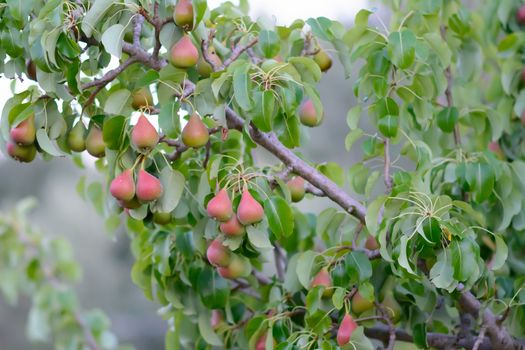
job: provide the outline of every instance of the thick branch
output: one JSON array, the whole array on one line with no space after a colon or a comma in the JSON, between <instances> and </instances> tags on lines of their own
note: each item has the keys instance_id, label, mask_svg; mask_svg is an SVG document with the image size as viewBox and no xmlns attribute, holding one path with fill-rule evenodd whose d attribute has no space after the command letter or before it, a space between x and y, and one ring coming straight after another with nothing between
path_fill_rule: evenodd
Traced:
<instances>
[{"instance_id":1,"label":"thick branch","mask_svg":"<svg viewBox=\"0 0 525 350\"><path fill-rule=\"evenodd\" d=\"M507 331L504 327L499 325L497 321L497 317L487 308L483 310L480 302L471 292L465 292L461 294L459 301L460 307L466 312L476 317L481 313L482 320L489 338L494 349L506 350L521 349L523 348Z\"/></svg>"},{"instance_id":2,"label":"thick branch","mask_svg":"<svg viewBox=\"0 0 525 350\"><path fill-rule=\"evenodd\" d=\"M386 192L389 194L392 192L393 184L391 173L391 168L390 147L390 139L386 138L384 142L384 180L386 188Z\"/></svg>"},{"instance_id":3,"label":"thick branch","mask_svg":"<svg viewBox=\"0 0 525 350\"><path fill-rule=\"evenodd\" d=\"M458 341L455 336L451 335L435 333L427 333L427 342L430 347L446 350L453 349L459 349L464 348L470 350L473 348L476 338L471 337L467 339L462 339ZM384 342L388 342L390 338L390 331L388 327L382 326L377 326L370 328L365 328L365 335L370 338L380 340ZM395 332L395 336L397 340L407 342L413 342L413 337L404 330L396 329ZM490 350L497 349L492 347L487 337L485 338L480 343L478 350Z\"/></svg>"}]
</instances>

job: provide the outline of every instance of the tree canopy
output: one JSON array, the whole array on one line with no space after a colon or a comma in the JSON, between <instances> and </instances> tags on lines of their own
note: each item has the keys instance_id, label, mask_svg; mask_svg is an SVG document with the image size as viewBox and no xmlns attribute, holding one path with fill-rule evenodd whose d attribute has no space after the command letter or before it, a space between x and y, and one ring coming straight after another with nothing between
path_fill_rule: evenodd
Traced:
<instances>
[{"instance_id":1,"label":"tree canopy","mask_svg":"<svg viewBox=\"0 0 525 350\"><path fill-rule=\"evenodd\" d=\"M136 261L130 275L146 297L160 304L159 313L169 325L165 349L376 349L411 343L416 348L457 349L521 349L525 347L525 263L525 71L523 67L525 8L519 0L478 1L473 5L461 0L384 0L391 12L390 18L363 8L350 26L321 16L278 26L267 18L250 18L246 0L210 8L205 0L0 0L0 70L15 90L19 80L31 81L28 88L13 94L1 111L0 149L17 161L30 163L35 158L68 157L82 167L84 151L96 158L96 167L106 178L102 183L79 179L78 190L105 217L108 230L126 227ZM21 210L0 219L0 291L12 301L21 285L34 294L28 334L35 340L46 340L52 333L56 349L123 349L109 331L107 318L98 313L81 314L69 290L56 287L78 276L67 245L58 240L50 243L20 228ZM343 145L326 139L326 146L360 154L350 169L331 161L313 163L300 150L309 139L309 128L321 127L327 118L339 120L348 133ZM340 63L348 80L347 93L358 101L345 116L325 114L317 86L326 71ZM332 202L318 214L307 213L295 204L306 198L326 197ZM255 155L262 148L275 157L274 164L262 164Z\"/></svg>"}]
</instances>

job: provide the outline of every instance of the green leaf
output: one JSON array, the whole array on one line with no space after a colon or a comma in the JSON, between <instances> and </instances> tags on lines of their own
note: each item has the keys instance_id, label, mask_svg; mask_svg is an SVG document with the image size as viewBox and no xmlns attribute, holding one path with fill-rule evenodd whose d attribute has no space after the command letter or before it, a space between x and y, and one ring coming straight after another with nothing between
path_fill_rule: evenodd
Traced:
<instances>
[{"instance_id":1,"label":"green leaf","mask_svg":"<svg viewBox=\"0 0 525 350\"><path fill-rule=\"evenodd\" d=\"M329 41L333 39L334 35L331 30L332 25L332 21L325 17L319 17L317 18L309 18L306 22L311 28L314 35L322 40Z\"/></svg>"},{"instance_id":2,"label":"green leaf","mask_svg":"<svg viewBox=\"0 0 525 350\"><path fill-rule=\"evenodd\" d=\"M454 284L453 270L451 264L451 262L448 258L448 254L443 251L438 254L437 262L434 264L429 273L429 277L432 282L437 288L449 290Z\"/></svg>"},{"instance_id":3,"label":"green leaf","mask_svg":"<svg viewBox=\"0 0 525 350\"><path fill-rule=\"evenodd\" d=\"M437 115L437 123L439 128L443 131L448 133L453 132L459 117L459 110L455 107L447 107L440 111Z\"/></svg>"},{"instance_id":4,"label":"green leaf","mask_svg":"<svg viewBox=\"0 0 525 350\"><path fill-rule=\"evenodd\" d=\"M322 73L320 69L318 64L313 60L309 58L305 57L292 57L288 59L288 63L292 64L299 73L302 81L307 83L314 84L320 81L322 76Z\"/></svg>"},{"instance_id":5,"label":"green leaf","mask_svg":"<svg viewBox=\"0 0 525 350\"><path fill-rule=\"evenodd\" d=\"M124 140L126 127L126 118L122 116L117 116L113 117L104 119L103 130L103 139L108 149L117 150L121 149Z\"/></svg>"},{"instance_id":6,"label":"green leaf","mask_svg":"<svg viewBox=\"0 0 525 350\"><path fill-rule=\"evenodd\" d=\"M369 204L365 217L366 226L368 230L373 236L377 236L377 233L379 229L379 216L381 213L381 209L385 203L388 197L384 195L376 198L373 202Z\"/></svg>"},{"instance_id":7,"label":"green leaf","mask_svg":"<svg viewBox=\"0 0 525 350\"><path fill-rule=\"evenodd\" d=\"M333 162L327 162L329 163L324 163L317 166L318 170L340 186L344 186L345 180L345 174L343 169L337 163Z\"/></svg>"},{"instance_id":8,"label":"green leaf","mask_svg":"<svg viewBox=\"0 0 525 350\"><path fill-rule=\"evenodd\" d=\"M181 132L180 116L179 115L180 104L177 100L169 103L162 106L159 116L159 125L164 134L171 138L175 139L178 138Z\"/></svg>"},{"instance_id":9,"label":"green leaf","mask_svg":"<svg viewBox=\"0 0 525 350\"><path fill-rule=\"evenodd\" d=\"M278 35L274 31L266 30L261 30L259 34L258 47L263 54L264 58L272 58L279 54L280 48L280 40Z\"/></svg>"},{"instance_id":10,"label":"green leaf","mask_svg":"<svg viewBox=\"0 0 525 350\"><path fill-rule=\"evenodd\" d=\"M238 104L243 110L248 111L252 108L252 102L250 94L251 88L251 81L250 77L248 73L249 69L249 66L246 62L236 61L242 63L233 67L233 63L230 67L233 71L233 81L234 97Z\"/></svg>"},{"instance_id":11,"label":"green leaf","mask_svg":"<svg viewBox=\"0 0 525 350\"><path fill-rule=\"evenodd\" d=\"M256 102L255 108L255 113L253 118L253 122L261 131L268 132L272 130L273 126L273 121L275 114L275 102L276 102L274 94L272 91L267 90L267 91L260 92L255 94Z\"/></svg>"},{"instance_id":12,"label":"green leaf","mask_svg":"<svg viewBox=\"0 0 525 350\"><path fill-rule=\"evenodd\" d=\"M166 166L161 170L159 177L163 187L163 191L162 195L158 200L156 204L157 211L164 213L168 213L172 211L177 207L184 191L185 182L185 178L183 174L179 171L175 170L168 166Z\"/></svg>"},{"instance_id":13,"label":"green leaf","mask_svg":"<svg viewBox=\"0 0 525 350\"><path fill-rule=\"evenodd\" d=\"M104 112L108 114L119 115L124 115L129 114L130 110L129 103L131 96L131 92L126 89L121 89L111 93L107 99L104 105Z\"/></svg>"},{"instance_id":14,"label":"green leaf","mask_svg":"<svg viewBox=\"0 0 525 350\"><path fill-rule=\"evenodd\" d=\"M213 330L210 321L211 317L208 313L200 312L198 319L198 323L199 333L208 344L215 346L221 347L224 345L222 341L219 337Z\"/></svg>"},{"instance_id":15,"label":"green leaf","mask_svg":"<svg viewBox=\"0 0 525 350\"><path fill-rule=\"evenodd\" d=\"M347 271L351 278L355 281L363 282L369 279L372 275L372 267L370 261L365 253L357 251L353 251L346 256L345 260Z\"/></svg>"},{"instance_id":16,"label":"green leaf","mask_svg":"<svg viewBox=\"0 0 525 350\"><path fill-rule=\"evenodd\" d=\"M199 273L198 284L198 290L203 304L210 309L214 309L223 308L227 303L230 293L230 288L227 281L217 274L216 268L206 267Z\"/></svg>"},{"instance_id":17,"label":"green leaf","mask_svg":"<svg viewBox=\"0 0 525 350\"><path fill-rule=\"evenodd\" d=\"M123 40L126 29L122 24L115 24L105 30L101 38L101 41L104 46L105 50L112 55L120 58L122 54L122 48Z\"/></svg>"},{"instance_id":18,"label":"green leaf","mask_svg":"<svg viewBox=\"0 0 525 350\"><path fill-rule=\"evenodd\" d=\"M255 226L251 225L246 227L248 238L251 244L255 247L261 249L272 249L273 247L268 237L268 232L259 225Z\"/></svg>"},{"instance_id":19,"label":"green leaf","mask_svg":"<svg viewBox=\"0 0 525 350\"><path fill-rule=\"evenodd\" d=\"M264 209L266 217L267 217L270 229L278 238L283 237L287 237L293 233L294 225L294 218L292 210L289 205L288 202L281 197L274 196L268 199L264 202Z\"/></svg>"},{"instance_id":20,"label":"green leaf","mask_svg":"<svg viewBox=\"0 0 525 350\"><path fill-rule=\"evenodd\" d=\"M496 253L492 262L491 270L497 270L501 268L505 263L507 259L508 255L508 248L505 242L501 236L499 235L495 235L496 249Z\"/></svg>"},{"instance_id":21,"label":"green leaf","mask_svg":"<svg viewBox=\"0 0 525 350\"><path fill-rule=\"evenodd\" d=\"M416 37L412 31L408 29L405 29L400 32L395 32L391 33L389 37L389 41L387 49L388 56L394 65L402 69L406 69L410 67L414 62L415 58Z\"/></svg>"},{"instance_id":22,"label":"green leaf","mask_svg":"<svg viewBox=\"0 0 525 350\"><path fill-rule=\"evenodd\" d=\"M346 293L346 290L343 288L336 288L336 289L333 295L332 296L332 302L334 306L337 310L341 310L342 309L344 305L344 301Z\"/></svg>"},{"instance_id":23,"label":"green leaf","mask_svg":"<svg viewBox=\"0 0 525 350\"><path fill-rule=\"evenodd\" d=\"M310 289L310 281L312 269L315 259L318 255L312 251L307 251L300 254L297 261L296 269L296 273L299 281L305 289Z\"/></svg>"},{"instance_id":24,"label":"green leaf","mask_svg":"<svg viewBox=\"0 0 525 350\"><path fill-rule=\"evenodd\" d=\"M416 274L411 265L408 257L407 252L409 240L409 236L405 235L402 235L400 239L400 253L398 259L399 264L403 267L411 274L416 275Z\"/></svg>"},{"instance_id":25,"label":"green leaf","mask_svg":"<svg viewBox=\"0 0 525 350\"><path fill-rule=\"evenodd\" d=\"M50 139L48 135L45 130L46 129L38 129L36 133L36 139L40 148L50 155L57 157L64 156L65 154L64 152L60 151L60 150Z\"/></svg>"},{"instance_id":26,"label":"green leaf","mask_svg":"<svg viewBox=\"0 0 525 350\"><path fill-rule=\"evenodd\" d=\"M392 138L397 136L398 129L399 123L399 117L390 115L388 115L378 120L378 127L380 131L385 137Z\"/></svg>"},{"instance_id":27,"label":"green leaf","mask_svg":"<svg viewBox=\"0 0 525 350\"><path fill-rule=\"evenodd\" d=\"M362 106L359 104L349 110L346 118L347 124L351 130L353 130L357 129L362 113Z\"/></svg>"},{"instance_id":28,"label":"green leaf","mask_svg":"<svg viewBox=\"0 0 525 350\"><path fill-rule=\"evenodd\" d=\"M82 20L82 30L87 37L91 37L93 32L95 28L106 12L115 2L112 0L95 0L91 7L84 16Z\"/></svg>"},{"instance_id":29,"label":"green leaf","mask_svg":"<svg viewBox=\"0 0 525 350\"><path fill-rule=\"evenodd\" d=\"M364 132L360 129L355 129L348 133L345 139L345 147L347 151L350 151L352 147L357 140L363 136Z\"/></svg>"}]
</instances>

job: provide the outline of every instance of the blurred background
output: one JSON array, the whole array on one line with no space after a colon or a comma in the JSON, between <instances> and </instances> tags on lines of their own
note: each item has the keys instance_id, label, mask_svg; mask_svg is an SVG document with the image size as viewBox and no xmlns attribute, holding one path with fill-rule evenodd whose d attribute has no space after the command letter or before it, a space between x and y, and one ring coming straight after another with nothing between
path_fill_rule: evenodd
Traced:
<instances>
[{"instance_id":1,"label":"blurred background","mask_svg":"<svg viewBox=\"0 0 525 350\"><path fill-rule=\"evenodd\" d=\"M12 161L0 155L0 210L7 210L18 201L28 196L35 196L40 203L31 218L33 224L39 226L45 234L59 235L68 239L73 246L77 260L83 268L83 280L77 286L80 304L84 309L101 308L112 320L112 329L122 342L134 345L136 349L160 350L164 349L165 322L155 313L157 305L146 300L141 292L131 283L130 272L133 258L129 250L129 242L124 232L120 232L113 238L105 232L103 220L89 203L83 201L76 192L75 187L80 177L85 174L90 182L97 179L97 172L92 166L82 169L74 166L70 159L55 159L49 162L37 160L29 166ZM336 161L346 169L356 161L356 156L345 151L344 142L347 131L345 119L347 111L355 102L352 92L353 80L345 81L343 71L335 58L335 65L324 77L320 85L320 90L326 116L322 127L310 130L310 138L301 151L314 162ZM252 16L257 17L262 15L274 17L278 24L288 24L298 18L325 16L350 25L355 14L362 8L372 9L380 3L363 0L326 0L320 1L288 0L250 0ZM25 331L29 301L22 298L17 307L9 306L0 296L0 350L36 349L51 349L43 344L30 344L26 338ZM10 81L0 77L0 108L1 109L9 95ZM301 204L304 210L319 211L331 204L327 201L318 200ZM215 7L222 0L208 0L209 7Z\"/></svg>"}]
</instances>

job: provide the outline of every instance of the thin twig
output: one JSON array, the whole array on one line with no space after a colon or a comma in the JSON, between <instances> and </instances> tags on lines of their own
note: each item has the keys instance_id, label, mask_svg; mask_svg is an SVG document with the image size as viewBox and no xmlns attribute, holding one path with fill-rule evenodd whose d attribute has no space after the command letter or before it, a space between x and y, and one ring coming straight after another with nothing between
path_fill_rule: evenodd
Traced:
<instances>
[{"instance_id":1,"label":"thin twig","mask_svg":"<svg viewBox=\"0 0 525 350\"><path fill-rule=\"evenodd\" d=\"M258 38L252 38L247 44L243 45L238 45L233 49L232 53L229 58L225 60L220 70L223 70L233 63L236 60L247 50L251 48L258 42Z\"/></svg>"},{"instance_id":2,"label":"thin twig","mask_svg":"<svg viewBox=\"0 0 525 350\"><path fill-rule=\"evenodd\" d=\"M391 173L390 147L390 140L389 138L385 138L384 143L384 180L387 194L390 194L392 192L393 184Z\"/></svg>"}]
</instances>

